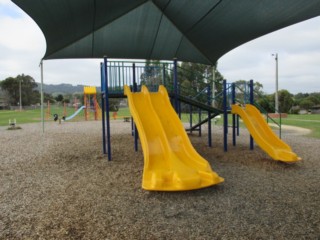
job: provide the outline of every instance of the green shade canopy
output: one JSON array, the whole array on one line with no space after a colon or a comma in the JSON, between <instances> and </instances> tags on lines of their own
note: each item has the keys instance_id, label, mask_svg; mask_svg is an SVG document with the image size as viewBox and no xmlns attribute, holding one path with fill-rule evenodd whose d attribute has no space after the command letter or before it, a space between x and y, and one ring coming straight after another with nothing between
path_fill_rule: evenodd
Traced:
<instances>
[{"instance_id":1,"label":"green shade canopy","mask_svg":"<svg viewBox=\"0 0 320 240\"><path fill-rule=\"evenodd\" d=\"M194 62L208 64L213 64L224 54L242 44L258 37L301 21L309 19L320 15L320 0L197 0L12 0L35 20L45 35L47 48L44 59L85 58L100 58L106 55L110 58L171 60L176 57L181 61Z\"/></svg>"}]
</instances>

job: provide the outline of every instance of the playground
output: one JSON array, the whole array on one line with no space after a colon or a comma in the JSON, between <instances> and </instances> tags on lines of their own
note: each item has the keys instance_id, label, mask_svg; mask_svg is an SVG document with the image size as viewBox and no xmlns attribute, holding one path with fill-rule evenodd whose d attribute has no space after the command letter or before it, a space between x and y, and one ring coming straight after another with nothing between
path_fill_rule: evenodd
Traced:
<instances>
[{"instance_id":1,"label":"playground","mask_svg":"<svg viewBox=\"0 0 320 240\"><path fill-rule=\"evenodd\" d=\"M320 226L319 219L320 206L318 193L320 178L319 146L320 140L302 136L297 132L283 130L283 138L305 160L294 164L284 164L270 160L269 156L257 146L253 152L249 148L249 134L244 128L235 148L231 146L231 137L228 153L223 152L221 137L213 137L213 148L208 147L206 139L206 125L203 130L203 137L198 137L197 132L189 136L194 147L220 175L226 177L224 183L196 191L174 192L170 193L162 192L146 191L141 188L143 157L141 146L135 153L131 131L131 124L123 121L111 121L114 160L107 164L101 152L101 125L99 121L81 121L83 122L46 123L45 135L35 134L41 127L40 123L23 124L20 131L7 131L5 126L0 127L1 162L0 239L32 238L89 239L210 239L214 236L221 239L267 239L271 237L277 239L298 239L306 236L310 239L318 239ZM223 131L222 126L214 125L213 130L216 136L221 136Z\"/></svg>"},{"instance_id":2,"label":"playground","mask_svg":"<svg viewBox=\"0 0 320 240\"><path fill-rule=\"evenodd\" d=\"M24 124L17 132L0 127L1 162L0 239L167 239L318 239L320 232L319 211L319 141L281 128L282 117L277 103L271 111L277 119L271 118L258 101L261 96L254 91L254 80L237 84L217 77L217 62L224 54L248 41L293 24L318 16L320 12L320 4L312 0L306 8L303 1L295 0L293 4L263 2L257 5L249 1L208 1L196 4L186 4L182 1L131 1L127 3L116 1L72 1L68 3L12 0L19 6L38 24L46 39L47 49L40 63L41 87L41 123ZM47 116L54 116L54 122L45 122L43 83L44 79L44 60L69 58L104 58L100 65L101 99L97 99L95 87L84 87L84 104L67 117L66 106L63 115L52 113L48 103ZM115 121L116 115L110 116L110 98L126 98L130 113L121 121ZM193 70L189 77L179 62L201 63L209 67L199 75ZM86 121L72 121L81 111ZM211 124L217 116L223 119L222 125ZM279 129L277 135L268 124L275 124ZM130 61L133 59L147 59L147 63ZM125 62L111 59L132 59ZM181 121L183 115L188 117L188 121ZM246 128L240 128L240 118ZM160 60L151 64L150 59Z\"/></svg>"}]
</instances>

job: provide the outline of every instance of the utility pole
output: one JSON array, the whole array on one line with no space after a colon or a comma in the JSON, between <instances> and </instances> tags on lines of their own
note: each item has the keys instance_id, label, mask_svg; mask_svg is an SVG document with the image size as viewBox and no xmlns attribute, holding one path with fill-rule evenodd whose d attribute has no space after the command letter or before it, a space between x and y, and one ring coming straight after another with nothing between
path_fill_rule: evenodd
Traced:
<instances>
[{"instance_id":1,"label":"utility pole","mask_svg":"<svg viewBox=\"0 0 320 240\"><path fill-rule=\"evenodd\" d=\"M275 72L275 113L279 113L279 109L278 94L278 53L274 53L276 54L272 54L272 56L275 56L276 67Z\"/></svg>"}]
</instances>

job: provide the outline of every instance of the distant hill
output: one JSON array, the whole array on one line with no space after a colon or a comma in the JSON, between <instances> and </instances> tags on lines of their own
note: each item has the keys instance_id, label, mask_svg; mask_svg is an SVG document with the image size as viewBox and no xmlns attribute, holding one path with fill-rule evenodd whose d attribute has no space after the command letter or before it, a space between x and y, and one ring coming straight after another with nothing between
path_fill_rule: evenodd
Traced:
<instances>
[{"instance_id":1,"label":"distant hill","mask_svg":"<svg viewBox=\"0 0 320 240\"><path fill-rule=\"evenodd\" d=\"M83 92L83 87L86 85L77 85L75 86L71 84L67 84L64 83L60 84L43 84L43 90L45 93L52 94L58 93L61 94L71 94L79 92ZM38 85L37 91L38 89L40 92L40 83L37 83ZM100 87L97 87L97 91L99 92L100 91Z\"/></svg>"}]
</instances>

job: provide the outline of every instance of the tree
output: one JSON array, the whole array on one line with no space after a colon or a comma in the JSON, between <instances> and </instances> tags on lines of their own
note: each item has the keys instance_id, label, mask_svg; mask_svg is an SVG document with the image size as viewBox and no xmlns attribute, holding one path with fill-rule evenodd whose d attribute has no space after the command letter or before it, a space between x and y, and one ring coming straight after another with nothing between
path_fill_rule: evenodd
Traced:
<instances>
[{"instance_id":1,"label":"tree","mask_svg":"<svg viewBox=\"0 0 320 240\"><path fill-rule=\"evenodd\" d=\"M36 90L37 86L36 82L35 81L31 76L22 74L14 78L13 77L9 77L4 80L0 82L0 86L2 90L6 91L9 96L11 105L16 105L19 103L20 95L20 83L21 85L21 92L22 106L26 105L35 104L40 102L40 93Z\"/></svg>"},{"instance_id":2,"label":"tree","mask_svg":"<svg viewBox=\"0 0 320 240\"><path fill-rule=\"evenodd\" d=\"M208 103L207 89L208 85L211 86L213 85L213 81L212 77L213 71L213 66L201 64L187 62L183 62L179 64L177 69L178 73L178 82L180 94L187 96L193 97L197 96L196 100L204 103ZM140 84L146 85L150 90L158 90L153 87L156 87L160 84L164 84L167 88L169 92L173 90L173 72L172 65L158 61L152 60L147 60L143 72L140 76ZM222 90L222 85L223 77L215 67L215 81L216 93L220 93ZM216 103L219 107L222 103L222 99L219 99ZM198 94L202 92L204 94Z\"/></svg>"},{"instance_id":3,"label":"tree","mask_svg":"<svg viewBox=\"0 0 320 240\"><path fill-rule=\"evenodd\" d=\"M292 107L294 102L293 99L293 95L289 92L286 90L280 90L279 92L278 90L279 107L279 111L282 113L288 113Z\"/></svg>"},{"instance_id":4,"label":"tree","mask_svg":"<svg viewBox=\"0 0 320 240\"><path fill-rule=\"evenodd\" d=\"M207 91L208 84L211 88L213 84L213 66L201 64L187 62L183 62L178 69L178 80L180 84L181 88L181 92L186 95L193 97L198 96L197 100L207 104L208 99L206 89ZM222 82L224 78L221 74L215 66L215 88L216 93L222 92ZM216 102L218 106L223 102L219 100ZM199 95L201 92L205 93Z\"/></svg>"},{"instance_id":5,"label":"tree","mask_svg":"<svg viewBox=\"0 0 320 240\"><path fill-rule=\"evenodd\" d=\"M274 104L274 94L270 94L268 95L264 94L263 97L261 97L255 100L255 101L258 105L259 106L263 108L266 112L270 113L275 111Z\"/></svg>"},{"instance_id":6,"label":"tree","mask_svg":"<svg viewBox=\"0 0 320 240\"><path fill-rule=\"evenodd\" d=\"M249 81L243 80L239 80L235 82L235 89L236 99L241 102L245 102L243 101L249 102ZM265 98L266 96L263 91L263 85L259 82L254 80L253 85L254 97L254 101L257 101L261 99L261 98ZM266 98L265 100L261 100L261 102L266 102L267 100Z\"/></svg>"},{"instance_id":7,"label":"tree","mask_svg":"<svg viewBox=\"0 0 320 240\"><path fill-rule=\"evenodd\" d=\"M163 70L159 60L147 60L144 69L143 73L140 76L140 84L142 85L146 85L149 89L150 90L155 86L157 87L158 85L163 84Z\"/></svg>"},{"instance_id":8,"label":"tree","mask_svg":"<svg viewBox=\"0 0 320 240\"><path fill-rule=\"evenodd\" d=\"M121 99L117 98L109 98L109 111L117 112L119 110L120 106Z\"/></svg>"},{"instance_id":9,"label":"tree","mask_svg":"<svg viewBox=\"0 0 320 240\"><path fill-rule=\"evenodd\" d=\"M299 106L300 108L308 110L309 109L312 107L320 104L320 92L306 93L301 93L301 92L295 95L294 96L294 106Z\"/></svg>"},{"instance_id":10,"label":"tree","mask_svg":"<svg viewBox=\"0 0 320 240\"><path fill-rule=\"evenodd\" d=\"M9 104L12 105L17 105L19 101L19 83L17 79L12 77L10 77L0 82L1 89L5 92L6 92L9 98L8 99Z\"/></svg>"},{"instance_id":11,"label":"tree","mask_svg":"<svg viewBox=\"0 0 320 240\"><path fill-rule=\"evenodd\" d=\"M317 105L320 104L320 98L319 94L315 93L310 93L309 97L307 99L311 101L313 104L313 105Z\"/></svg>"},{"instance_id":12,"label":"tree","mask_svg":"<svg viewBox=\"0 0 320 240\"><path fill-rule=\"evenodd\" d=\"M62 94L60 94L56 96L55 99L56 101L61 102L65 99L64 98Z\"/></svg>"},{"instance_id":13,"label":"tree","mask_svg":"<svg viewBox=\"0 0 320 240\"><path fill-rule=\"evenodd\" d=\"M301 109L309 110L313 105L313 102L306 98L306 99L301 100L300 104L299 105Z\"/></svg>"},{"instance_id":14,"label":"tree","mask_svg":"<svg viewBox=\"0 0 320 240\"><path fill-rule=\"evenodd\" d=\"M46 93L44 93L44 102L48 102L49 100L50 103L54 103L55 101L54 97L50 94Z\"/></svg>"}]
</instances>

